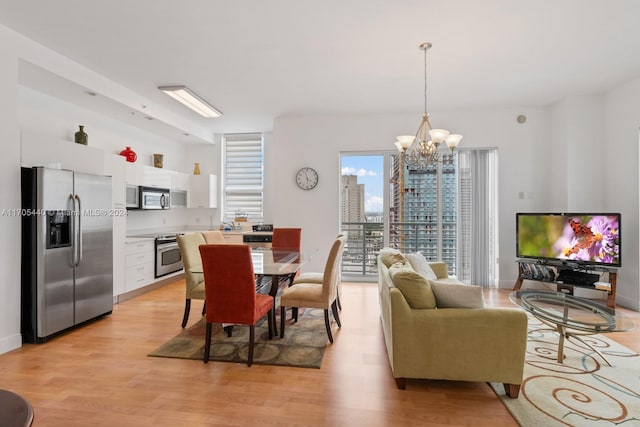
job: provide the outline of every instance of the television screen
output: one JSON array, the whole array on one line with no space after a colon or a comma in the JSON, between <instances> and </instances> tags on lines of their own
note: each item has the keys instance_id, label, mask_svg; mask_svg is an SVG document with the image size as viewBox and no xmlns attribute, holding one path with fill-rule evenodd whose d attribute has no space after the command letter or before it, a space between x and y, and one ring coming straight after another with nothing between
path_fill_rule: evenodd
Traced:
<instances>
[{"instance_id":1,"label":"television screen","mask_svg":"<svg viewBox=\"0 0 640 427\"><path fill-rule=\"evenodd\" d=\"M579 264L587 264L617 267L621 266L621 235L620 231L621 217L619 213L594 214L577 214L565 213L561 214L547 213L518 213L516 217L517 233L517 258L533 258L549 260L562 260L575 262Z\"/></svg>"}]
</instances>

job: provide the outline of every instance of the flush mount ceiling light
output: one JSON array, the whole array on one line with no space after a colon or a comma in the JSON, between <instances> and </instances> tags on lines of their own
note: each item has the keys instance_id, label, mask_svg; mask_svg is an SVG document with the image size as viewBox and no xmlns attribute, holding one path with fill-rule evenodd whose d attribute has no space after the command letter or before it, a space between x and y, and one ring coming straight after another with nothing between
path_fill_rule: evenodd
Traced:
<instances>
[{"instance_id":1,"label":"flush mount ceiling light","mask_svg":"<svg viewBox=\"0 0 640 427\"><path fill-rule=\"evenodd\" d=\"M427 110L427 50L433 47L431 43L425 42L418 47L424 52L424 112L422 116L422 121L415 136L398 136L395 144L397 148L403 155L406 164L415 169L425 169L430 165L439 161L439 153L438 149L441 143L445 142L450 149L452 154L462 138L462 135L456 134L451 134L448 130L442 129L433 129L429 120L429 114Z\"/></svg>"},{"instance_id":2,"label":"flush mount ceiling light","mask_svg":"<svg viewBox=\"0 0 640 427\"><path fill-rule=\"evenodd\" d=\"M185 86L181 85L176 85L172 86L160 86L157 88L194 111L207 118L213 118L222 116L222 112L218 110Z\"/></svg>"}]
</instances>

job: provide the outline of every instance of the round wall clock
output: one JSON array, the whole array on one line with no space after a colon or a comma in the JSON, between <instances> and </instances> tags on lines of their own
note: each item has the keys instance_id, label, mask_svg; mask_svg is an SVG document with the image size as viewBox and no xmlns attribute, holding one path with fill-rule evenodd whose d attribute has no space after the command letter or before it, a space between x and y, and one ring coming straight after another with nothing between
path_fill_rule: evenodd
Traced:
<instances>
[{"instance_id":1,"label":"round wall clock","mask_svg":"<svg viewBox=\"0 0 640 427\"><path fill-rule=\"evenodd\" d=\"M316 187L318 180L318 174L313 168L307 167L302 167L296 174L296 182L299 187L304 190L310 190Z\"/></svg>"}]
</instances>

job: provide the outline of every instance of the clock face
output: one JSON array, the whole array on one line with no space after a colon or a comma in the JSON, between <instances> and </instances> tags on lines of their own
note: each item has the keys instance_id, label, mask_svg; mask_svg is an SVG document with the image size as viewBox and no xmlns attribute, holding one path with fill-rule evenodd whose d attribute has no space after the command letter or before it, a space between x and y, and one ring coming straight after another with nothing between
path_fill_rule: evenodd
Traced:
<instances>
[{"instance_id":1,"label":"clock face","mask_svg":"<svg viewBox=\"0 0 640 427\"><path fill-rule=\"evenodd\" d=\"M318 182L318 173L312 168L308 167L304 167L299 170L296 174L296 183L301 189L308 190L315 188Z\"/></svg>"}]
</instances>

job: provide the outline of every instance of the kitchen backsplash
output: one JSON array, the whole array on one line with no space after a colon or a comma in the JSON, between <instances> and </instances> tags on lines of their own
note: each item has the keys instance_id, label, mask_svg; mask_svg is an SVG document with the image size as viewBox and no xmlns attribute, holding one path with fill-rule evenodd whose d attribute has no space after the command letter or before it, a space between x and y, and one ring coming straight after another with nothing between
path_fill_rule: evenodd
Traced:
<instances>
[{"instance_id":1,"label":"kitchen backsplash","mask_svg":"<svg viewBox=\"0 0 640 427\"><path fill-rule=\"evenodd\" d=\"M126 226L127 230L174 228L185 227L191 229L218 229L221 223L218 217L218 210L205 208L190 208L188 209L180 208L165 210L129 210L127 215Z\"/></svg>"}]
</instances>

